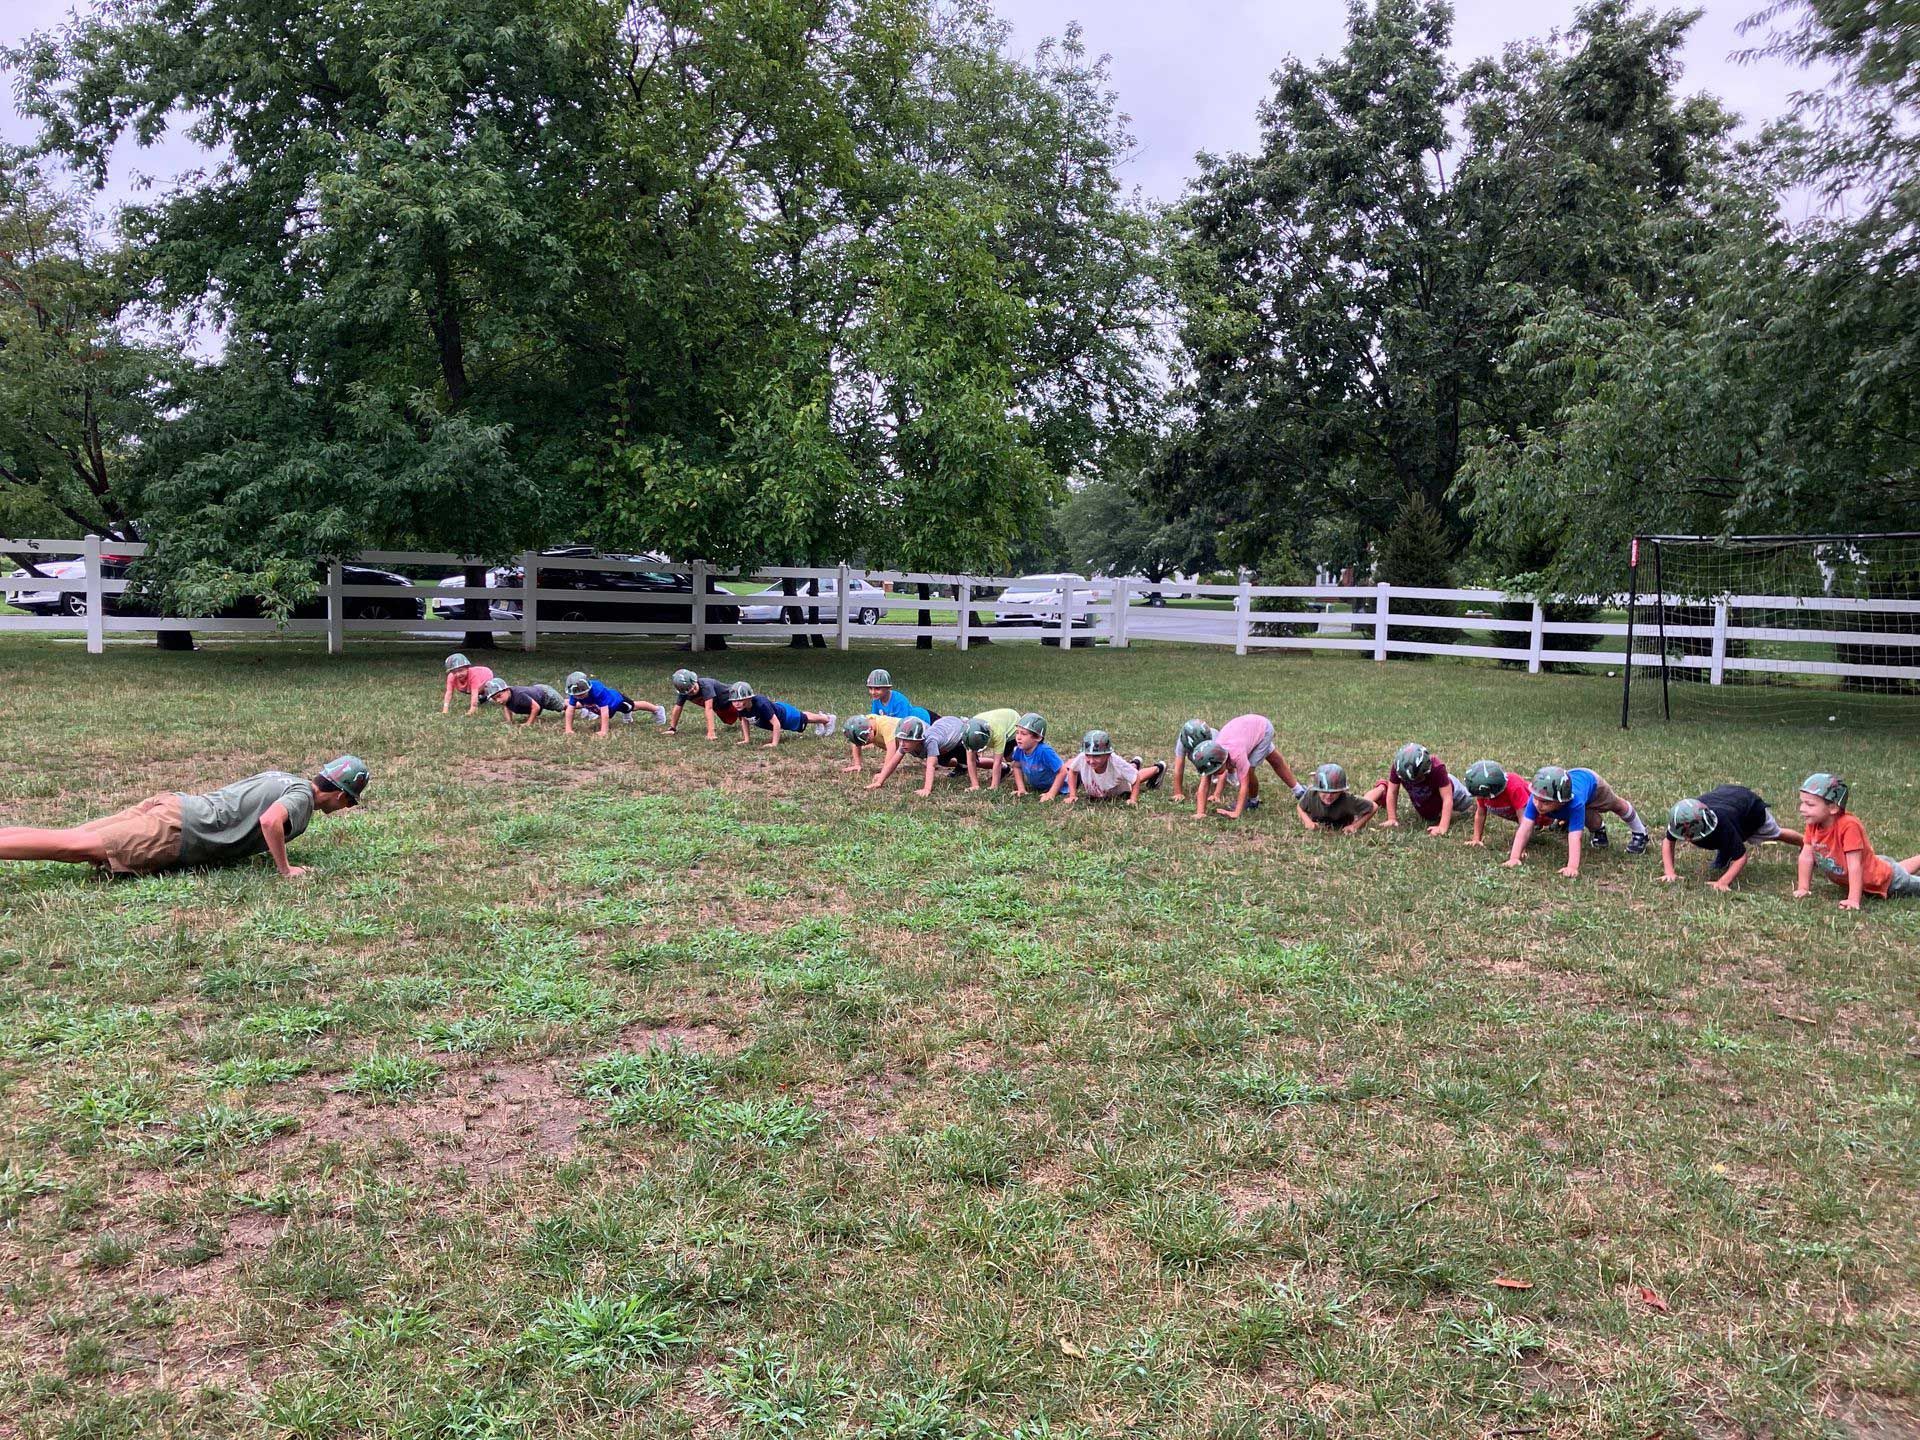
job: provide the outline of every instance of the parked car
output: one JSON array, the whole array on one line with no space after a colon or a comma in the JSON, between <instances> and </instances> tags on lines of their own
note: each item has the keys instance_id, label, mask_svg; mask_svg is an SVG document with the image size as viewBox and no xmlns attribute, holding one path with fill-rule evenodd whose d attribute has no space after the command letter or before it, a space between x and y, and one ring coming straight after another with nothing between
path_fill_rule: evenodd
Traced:
<instances>
[{"instance_id":1,"label":"parked car","mask_svg":"<svg viewBox=\"0 0 1920 1440\"><path fill-rule=\"evenodd\" d=\"M1020 577L1007 586L995 603L994 611L995 623L1002 625L1060 624L1064 593L1073 595L1073 624L1077 627L1090 627L1093 623L1090 607L1098 601L1100 591L1079 574L1039 574Z\"/></svg>"},{"instance_id":2,"label":"parked car","mask_svg":"<svg viewBox=\"0 0 1920 1440\"><path fill-rule=\"evenodd\" d=\"M540 600L541 618L566 622L603 621L661 624L685 623L689 614L688 598L693 594L691 576L663 571L612 570L559 567L539 571L539 589L580 591L578 598ZM490 603L490 617L496 621L518 623L523 615L522 600L517 595ZM706 620L712 626L729 626L741 623L738 605L707 605ZM520 566L489 573L490 587L519 590L523 577ZM661 564L659 557L612 554L602 558L626 562ZM731 595L710 578L707 584L708 594ZM590 551L553 552L579 558L595 555Z\"/></svg>"},{"instance_id":3,"label":"parked car","mask_svg":"<svg viewBox=\"0 0 1920 1440\"><path fill-rule=\"evenodd\" d=\"M764 597L771 597L769 602L744 605L741 609L741 623L781 623L784 608L792 605L810 608L817 605L820 612L820 623L837 623L840 609L837 593L837 578L821 578L818 598L805 593L806 582L796 582L796 588L803 593L787 598L777 582L758 593ZM860 576L851 576L847 593L852 601L849 623L871 625L878 623L889 602L885 591Z\"/></svg>"},{"instance_id":4,"label":"parked car","mask_svg":"<svg viewBox=\"0 0 1920 1440\"><path fill-rule=\"evenodd\" d=\"M430 613L437 618L452 621L480 618L478 608L483 602L459 598L441 598L437 596L430 603ZM521 583L521 568L517 566L494 566L485 571L482 583L487 588L518 588ZM596 553L591 546L562 546L542 551L541 555L561 558L588 558ZM467 586L464 573L455 573L435 582L436 589ZM502 601L488 602L487 618L501 619ZM516 601L511 615L517 619L520 612ZM543 589L547 581L543 575Z\"/></svg>"},{"instance_id":5,"label":"parked car","mask_svg":"<svg viewBox=\"0 0 1920 1440\"><path fill-rule=\"evenodd\" d=\"M390 597L348 596L343 607L347 619L419 619L425 615L425 602L416 596L412 582L396 573L348 563L342 566L342 584L353 586L379 586L407 592ZM11 598L12 605L39 615L85 616L87 605L84 591L26 591ZM87 576L84 558L38 565L38 573L54 579L81 580ZM101 568L102 581L126 580L134 557L103 550ZM152 615L152 610L123 595L106 595L106 613L133 616ZM249 598L223 608L216 614L226 618L259 618L264 612L259 602ZM296 618L325 618L327 604L323 593L296 604L291 613ZM16 578L30 573L24 569L13 572Z\"/></svg>"}]
</instances>

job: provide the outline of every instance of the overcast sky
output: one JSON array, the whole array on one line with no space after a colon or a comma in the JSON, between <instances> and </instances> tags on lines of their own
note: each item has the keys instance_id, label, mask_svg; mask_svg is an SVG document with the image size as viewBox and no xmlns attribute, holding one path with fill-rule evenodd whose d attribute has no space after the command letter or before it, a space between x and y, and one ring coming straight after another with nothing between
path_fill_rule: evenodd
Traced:
<instances>
[{"instance_id":1,"label":"overcast sky","mask_svg":"<svg viewBox=\"0 0 1920 1440\"><path fill-rule=\"evenodd\" d=\"M1271 73L1288 57L1317 58L1337 50L1343 41L1345 0L1184 0L998 0L998 9L1013 25L1015 46L1023 54L1076 19L1083 23L1090 50L1112 54L1113 79L1140 146L1124 177L1154 198L1176 199L1199 151L1246 149L1257 143L1256 104L1269 93ZM1779 64L1737 64L1730 56L1748 44L1737 27L1761 0L1708 0L1686 51L1685 88L1713 92L1751 121L1780 114L1790 91L1805 82L1800 73ZM1456 55L1462 61L1497 52L1504 43L1567 25L1576 9L1575 0L1457 0ZM11 0L0 19L0 38L12 44L31 31L58 25L74 10L72 0ZM157 152L129 153L128 164L162 178L194 163L191 148L176 142ZM31 138L31 129L14 109L8 92L0 132L14 142ZM123 182L114 184L115 197L126 194Z\"/></svg>"}]
</instances>

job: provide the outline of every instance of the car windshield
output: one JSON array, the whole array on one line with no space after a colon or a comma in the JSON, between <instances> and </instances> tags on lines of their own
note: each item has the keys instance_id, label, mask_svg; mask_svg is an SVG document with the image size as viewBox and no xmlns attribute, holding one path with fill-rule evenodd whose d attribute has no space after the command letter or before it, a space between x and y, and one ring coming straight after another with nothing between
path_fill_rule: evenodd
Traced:
<instances>
[{"instance_id":1,"label":"car windshield","mask_svg":"<svg viewBox=\"0 0 1920 1440\"><path fill-rule=\"evenodd\" d=\"M1055 588L1063 580L1078 580L1082 578L1076 575L1043 574L1020 577L1007 588L1011 590Z\"/></svg>"}]
</instances>

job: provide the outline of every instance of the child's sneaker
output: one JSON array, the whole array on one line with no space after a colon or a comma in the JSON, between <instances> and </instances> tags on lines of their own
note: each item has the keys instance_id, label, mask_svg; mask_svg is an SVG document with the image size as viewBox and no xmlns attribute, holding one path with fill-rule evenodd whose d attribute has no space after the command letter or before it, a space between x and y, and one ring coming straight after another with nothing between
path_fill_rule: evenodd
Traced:
<instances>
[{"instance_id":1,"label":"child's sneaker","mask_svg":"<svg viewBox=\"0 0 1920 1440\"><path fill-rule=\"evenodd\" d=\"M816 734L822 737L829 737L834 734L837 726L837 715L830 713L823 720L814 726Z\"/></svg>"},{"instance_id":2,"label":"child's sneaker","mask_svg":"<svg viewBox=\"0 0 1920 1440\"><path fill-rule=\"evenodd\" d=\"M1147 791L1158 789L1164 774L1164 766L1145 782L1143 789ZM1146 769L1146 763L1142 756L1134 756L1131 761L1137 770Z\"/></svg>"},{"instance_id":3,"label":"child's sneaker","mask_svg":"<svg viewBox=\"0 0 1920 1440\"><path fill-rule=\"evenodd\" d=\"M1245 809L1251 811L1260 807L1263 802L1261 797L1256 796L1248 799Z\"/></svg>"},{"instance_id":4,"label":"child's sneaker","mask_svg":"<svg viewBox=\"0 0 1920 1440\"><path fill-rule=\"evenodd\" d=\"M1649 832L1643 830L1632 834L1625 852L1630 855L1639 855L1647 850L1649 843Z\"/></svg>"},{"instance_id":5,"label":"child's sneaker","mask_svg":"<svg viewBox=\"0 0 1920 1440\"><path fill-rule=\"evenodd\" d=\"M1610 839L1604 823L1595 823L1589 827L1589 834L1593 845L1599 848L1607 848L1610 844Z\"/></svg>"},{"instance_id":6,"label":"child's sneaker","mask_svg":"<svg viewBox=\"0 0 1920 1440\"><path fill-rule=\"evenodd\" d=\"M632 725L635 721L635 715L633 711L629 710L621 713L620 718L623 724Z\"/></svg>"}]
</instances>

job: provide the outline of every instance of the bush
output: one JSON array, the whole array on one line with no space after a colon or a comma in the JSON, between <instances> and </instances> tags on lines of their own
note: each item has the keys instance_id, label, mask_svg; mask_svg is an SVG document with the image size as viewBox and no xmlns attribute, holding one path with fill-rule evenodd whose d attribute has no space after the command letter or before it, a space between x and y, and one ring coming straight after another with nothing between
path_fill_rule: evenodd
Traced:
<instances>
[{"instance_id":1,"label":"bush","mask_svg":"<svg viewBox=\"0 0 1920 1440\"><path fill-rule=\"evenodd\" d=\"M1548 601L1543 607L1548 623L1592 623L1599 617L1602 608L1596 603L1566 600ZM1547 649L1590 650L1601 637L1596 635L1549 633ZM1502 580L1491 586L1511 593L1538 594L1542 577L1525 572ZM1506 621L1531 622L1532 601L1516 600L1494 606L1495 618ZM1525 632L1504 631L1496 633L1495 644L1503 646L1523 646L1527 639ZM1547 662L1543 666L1544 671L1582 673L1589 667L1563 662ZM1505 668L1525 668L1525 659L1508 659L1498 662Z\"/></svg>"},{"instance_id":2,"label":"bush","mask_svg":"<svg viewBox=\"0 0 1920 1440\"><path fill-rule=\"evenodd\" d=\"M1377 579L1395 587L1446 588L1452 587L1455 544L1442 516L1423 495L1410 493L1381 543L1376 569ZM1460 632L1450 629L1395 626L1391 629L1389 639L1442 645L1458 643ZM1393 598L1391 604L1393 615L1455 615L1458 609L1452 602Z\"/></svg>"}]
</instances>

